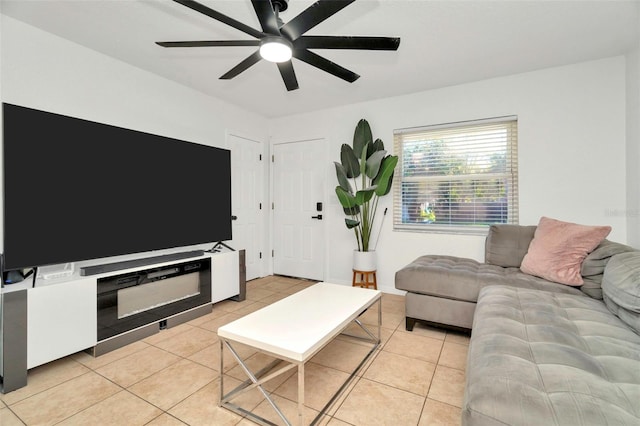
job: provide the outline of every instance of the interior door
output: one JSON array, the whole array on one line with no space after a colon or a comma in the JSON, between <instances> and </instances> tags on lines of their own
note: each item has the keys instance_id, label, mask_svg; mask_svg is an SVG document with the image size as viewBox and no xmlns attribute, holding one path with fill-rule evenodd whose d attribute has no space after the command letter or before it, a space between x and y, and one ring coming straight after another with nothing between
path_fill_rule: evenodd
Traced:
<instances>
[{"instance_id":1,"label":"interior door","mask_svg":"<svg viewBox=\"0 0 640 426\"><path fill-rule=\"evenodd\" d=\"M324 172L327 166L326 157L326 143L324 139L311 140L277 144L273 145L273 247L273 265L275 274L285 275L320 280L324 280L324 222L322 221L324 212Z\"/></svg>"},{"instance_id":2,"label":"interior door","mask_svg":"<svg viewBox=\"0 0 640 426\"><path fill-rule=\"evenodd\" d=\"M262 276L262 262L263 226L261 226L263 206L262 198L263 194L262 178L263 170L262 151L264 146L259 142L234 135L228 135L228 142L231 152L232 186L232 213L236 218L232 223L233 238L229 244L236 249L245 249L246 263L246 275L247 281Z\"/></svg>"}]
</instances>

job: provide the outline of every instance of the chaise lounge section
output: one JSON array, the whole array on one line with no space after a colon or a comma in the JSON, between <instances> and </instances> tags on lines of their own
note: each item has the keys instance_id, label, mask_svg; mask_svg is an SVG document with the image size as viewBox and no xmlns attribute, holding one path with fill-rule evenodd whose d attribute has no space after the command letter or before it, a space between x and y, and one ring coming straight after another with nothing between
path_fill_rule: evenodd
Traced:
<instances>
[{"instance_id":1,"label":"chaise lounge section","mask_svg":"<svg viewBox=\"0 0 640 426\"><path fill-rule=\"evenodd\" d=\"M462 425L471 426L524 425L640 425L640 336L609 311L601 301L567 294L503 286L488 286L481 291L477 306L468 356L466 384L462 415Z\"/></svg>"}]
</instances>

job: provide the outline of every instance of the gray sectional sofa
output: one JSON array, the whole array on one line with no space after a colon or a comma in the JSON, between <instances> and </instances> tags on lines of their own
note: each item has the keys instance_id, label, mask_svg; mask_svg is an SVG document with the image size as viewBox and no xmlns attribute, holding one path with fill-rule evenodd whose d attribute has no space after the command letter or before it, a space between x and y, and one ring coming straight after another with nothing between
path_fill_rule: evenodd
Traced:
<instances>
[{"instance_id":1,"label":"gray sectional sofa","mask_svg":"<svg viewBox=\"0 0 640 426\"><path fill-rule=\"evenodd\" d=\"M410 331L417 320L431 324L472 330L467 366L465 396L462 415L462 425L640 425L640 251L605 239L582 263L583 286L574 287L556 283L520 272L519 266L534 235L535 227L497 225L491 227L486 241L485 262L447 256L422 256L396 273L396 288L406 291L406 328Z\"/></svg>"}]
</instances>

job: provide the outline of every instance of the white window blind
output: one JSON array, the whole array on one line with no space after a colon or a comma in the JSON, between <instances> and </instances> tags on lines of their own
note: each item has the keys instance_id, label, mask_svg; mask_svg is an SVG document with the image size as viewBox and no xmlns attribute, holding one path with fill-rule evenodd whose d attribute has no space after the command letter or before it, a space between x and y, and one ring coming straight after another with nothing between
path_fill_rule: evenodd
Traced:
<instances>
[{"instance_id":1,"label":"white window blind","mask_svg":"<svg viewBox=\"0 0 640 426\"><path fill-rule=\"evenodd\" d=\"M394 230L422 230L452 232L484 232L490 224L505 223L518 223L517 127L517 117L503 117L492 119L418 128L395 130L394 135L394 151L399 157L399 164L394 184Z\"/></svg>"}]
</instances>

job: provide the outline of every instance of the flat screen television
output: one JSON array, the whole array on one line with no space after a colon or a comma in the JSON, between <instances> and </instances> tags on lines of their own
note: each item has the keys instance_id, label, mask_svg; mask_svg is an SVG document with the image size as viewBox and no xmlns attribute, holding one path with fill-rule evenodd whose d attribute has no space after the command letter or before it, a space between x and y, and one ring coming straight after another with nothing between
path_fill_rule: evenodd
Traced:
<instances>
[{"instance_id":1,"label":"flat screen television","mask_svg":"<svg viewBox=\"0 0 640 426\"><path fill-rule=\"evenodd\" d=\"M3 107L3 125L4 267L6 271L215 242L231 240L231 176L230 151L222 149L5 103Z\"/></svg>"}]
</instances>

